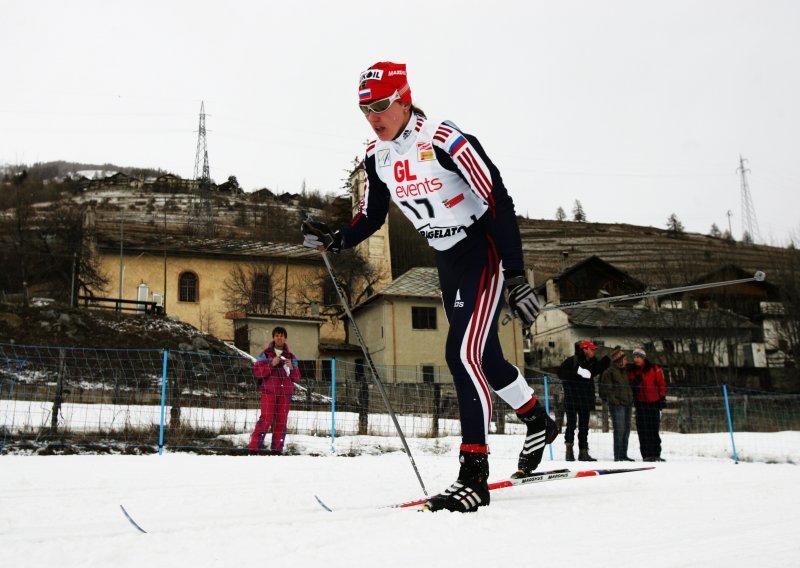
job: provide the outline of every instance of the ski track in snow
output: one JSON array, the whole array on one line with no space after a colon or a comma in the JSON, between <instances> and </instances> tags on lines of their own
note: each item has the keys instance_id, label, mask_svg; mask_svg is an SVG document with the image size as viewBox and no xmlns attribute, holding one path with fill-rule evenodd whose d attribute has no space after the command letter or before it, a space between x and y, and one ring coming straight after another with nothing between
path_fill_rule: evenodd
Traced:
<instances>
[{"instance_id":1,"label":"ski track in snow","mask_svg":"<svg viewBox=\"0 0 800 568\"><path fill-rule=\"evenodd\" d=\"M485 567L506 565L620 567L727 566L797 566L800 546L797 536L800 504L796 464L735 463L726 459L670 459L649 471L559 481L492 491L492 504L475 514L429 513L379 507L423 496L405 454L394 453L353 457L148 455L0 456L0 548L5 566L131 566L231 566L241 564L408 567L431 566ZM415 440L412 450L430 495L448 486L457 476L456 444L443 456L440 443L426 454L424 441ZM490 481L505 477L515 469L518 436L493 438ZM547 451L541 469L639 467L643 463L549 461ZM120 503L148 534L139 533L123 515ZM315 493L335 511L327 513L314 499Z\"/></svg>"}]
</instances>

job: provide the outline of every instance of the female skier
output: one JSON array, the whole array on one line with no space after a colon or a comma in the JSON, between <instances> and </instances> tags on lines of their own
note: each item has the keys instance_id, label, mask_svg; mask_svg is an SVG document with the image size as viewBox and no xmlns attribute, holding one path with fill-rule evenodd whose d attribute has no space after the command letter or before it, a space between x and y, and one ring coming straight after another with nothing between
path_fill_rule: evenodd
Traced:
<instances>
[{"instance_id":1,"label":"female skier","mask_svg":"<svg viewBox=\"0 0 800 568\"><path fill-rule=\"evenodd\" d=\"M491 502L487 482L489 470L487 436L492 413L490 388L515 410L528 429L515 476L523 477L532 473L541 461L545 445L557 437L557 428L518 369L503 358L496 323L507 291L509 305L526 328L533 324L541 307L525 276L520 234L512 201L499 173L475 137L463 132L453 122L428 119L418 107L414 106L404 64L378 62L362 73L359 82L359 106L377 139L368 144L365 157L366 185L360 208L350 225L334 231L322 222L303 222L304 246L336 252L356 246L383 225L392 199L435 250L443 303L449 324L445 357L453 377L459 403L462 434L458 480L426 503L424 509L470 512Z\"/></svg>"}]
</instances>

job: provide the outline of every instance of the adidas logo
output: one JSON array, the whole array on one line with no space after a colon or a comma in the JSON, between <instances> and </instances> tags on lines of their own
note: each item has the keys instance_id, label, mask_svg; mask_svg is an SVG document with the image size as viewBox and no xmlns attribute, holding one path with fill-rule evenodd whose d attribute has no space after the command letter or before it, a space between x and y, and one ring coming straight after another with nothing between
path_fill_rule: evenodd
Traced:
<instances>
[{"instance_id":1,"label":"adidas logo","mask_svg":"<svg viewBox=\"0 0 800 568\"><path fill-rule=\"evenodd\" d=\"M464 303L461 298L460 295L460 290L457 290L457 292L454 304L454 308L464 307Z\"/></svg>"}]
</instances>

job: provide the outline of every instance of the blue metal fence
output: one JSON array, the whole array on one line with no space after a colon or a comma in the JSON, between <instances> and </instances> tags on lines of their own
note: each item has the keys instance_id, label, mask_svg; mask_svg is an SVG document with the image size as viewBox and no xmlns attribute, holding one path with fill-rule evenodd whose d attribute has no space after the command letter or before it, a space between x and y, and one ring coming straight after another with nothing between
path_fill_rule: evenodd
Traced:
<instances>
[{"instance_id":1,"label":"blue metal fence","mask_svg":"<svg viewBox=\"0 0 800 568\"><path fill-rule=\"evenodd\" d=\"M169 350L113 350L0 344L0 405L1 451L36 451L61 444L104 451L111 447L143 452L185 449L227 452L245 451L260 411L260 393L253 375L251 358ZM800 456L795 437L778 436L775 432L800 430L800 396L734 389L723 385L691 388L670 387L660 426L665 449L683 457L719 455L718 435L730 436L730 458L740 461L735 435L744 440L746 459L753 459L766 444L783 444L782 454ZM348 451L356 451L368 438L394 438L397 434L365 368L343 360L300 360L301 380L292 398L287 441L291 452L315 451L321 443L325 451L337 452L337 444L347 443ZM457 398L448 375L427 376L410 369L382 368L378 369L405 436L412 438L458 437L460 433ZM563 429L563 392L559 380L541 376L528 379L548 410ZM589 443L596 458L610 458L612 443L608 418L602 404L592 414ZM526 429L503 403L495 405L490 431L491 435L522 434ZM549 448L549 459L562 459L563 436Z\"/></svg>"}]
</instances>

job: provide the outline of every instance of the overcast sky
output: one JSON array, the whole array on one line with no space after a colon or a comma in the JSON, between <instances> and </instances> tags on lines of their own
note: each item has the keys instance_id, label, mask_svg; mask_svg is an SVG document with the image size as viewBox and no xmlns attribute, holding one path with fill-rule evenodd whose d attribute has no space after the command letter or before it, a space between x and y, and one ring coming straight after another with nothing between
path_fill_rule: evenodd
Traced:
<instances>
[{"instance_id":1,"label":"overcast sky","mask_svg":"<svg viewBox=\"0 0 800 568\"><path fill-rule=\"evenodd\" d=\"M552 219L559 205L570 215L576 199L580 200L590 221L631 223L664 228L669 213L675 213L689 231L707 233L714 222L724 231L730 220L735 238L741 237L741 181L737 169L740 154L748 160L750 188L763 242L784 245L800 234L800 4L797 0L642 1L413 1L385 3L360 1L266 2L139 1L135 2L0 0L2 79L0 83L0 163L22 164L59 159L165 169L184 177L193 176L200 102L205 101L211 174L218 183L235 174L245 190L299 191L304 180L309 189L337 192L354 157L360 156L371 131L357 108L357 78L375 60L406 62L414 100L431 118L448 119L478 138L499 168L521 215Z\"/></svg>"}]
</instances>

